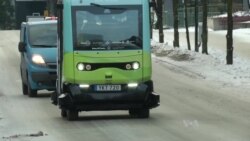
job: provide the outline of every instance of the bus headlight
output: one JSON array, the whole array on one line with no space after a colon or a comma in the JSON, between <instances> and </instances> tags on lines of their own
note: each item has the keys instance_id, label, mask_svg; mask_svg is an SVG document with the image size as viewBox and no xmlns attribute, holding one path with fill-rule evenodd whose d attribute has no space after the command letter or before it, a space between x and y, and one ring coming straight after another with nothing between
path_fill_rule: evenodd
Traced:
<instances>
[{"instance_id":1,"label":"bus headlight","mask_svg":"<svg viewBox=\"0 0 250 141\"><path fill-rule=\"evenodd\" d=\"M130 88L136 88L138 85L138 83L129 83L128 86Z\"/></svg>"},{"instance_id":2,"label":"bus headlight","mask_svg":"<svg viewBox=\"0 0 250 141\"><path fill-rule=\"evenodd\" d=\"M132 68L131 64L127 64L126 67L127 70L130 70Z\"/></svg>"},{"instance_id":3,"label":"bus headlight","mask_svg":"<svg viewBox=\"0 0 250 141\"><path fill-rule=\"evenodd\" d=\"M45 62L42 56L37 54L34 54L32 57L32 62L39 65L45 65Z\"/></svg>"},{"instance_id":4,"label":"bus headlight","mask_svg":"<svg viewBox=\"0 0 250 141\"><path fill-rule=\"evenodd\" d=\"M83 89L86 89L90 87L90 85L86 84L80 84L79 87Z\"/></svg>"},{"instance_id":5,"label":"bus headlight","mask_svg":"<svg viewBox=\"0 0 250 141\"><path fill-rule=\"evenodd\" d=\"M78 65L77 63L77 68L79 71L83 71L85 67L83 63L79 63Z\"/></svg>"},{"instance_id":6,"label":"bus headlight","mask_svg":"<svg viewBox=\"0 0 250 141\"><path fill-rule=\"evenodd\" d=\"M134 62L132 65L133 69L136 70L140 68L140 64L138 62Z\"/></svg>"},{"instance_id":7,"label":"bus headlight","mask_svg":"<svg viewBox=\"0 0 250 141\"><path fill-rule=\"evenodd\" d=\"M86 65L86 70L89 71L92 69L91 65L89 64Z\"/></svg>"}]
</instances>

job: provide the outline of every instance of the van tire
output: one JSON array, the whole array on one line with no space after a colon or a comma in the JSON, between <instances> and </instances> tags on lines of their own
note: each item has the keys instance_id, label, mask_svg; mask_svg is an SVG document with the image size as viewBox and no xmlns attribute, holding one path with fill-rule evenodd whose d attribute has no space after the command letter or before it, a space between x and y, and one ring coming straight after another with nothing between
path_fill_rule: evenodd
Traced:
<instances>
[{"instance_id":1,"label":"van tire","mask_svg":"<svg viewBox=\"0 0 250 141\"><path fill-rule=\"evenodd\" d=\"M27 78L27 83L28 83L27 87L28 89L28 93L29 97L36 97L37 95L37 90L33 90L30 85L29 83L29 79ZM28 77L28 75L26 76Z\"/></svg>"},{"instance_id":2,"label":"van tire","mask_svg":"<svg viewBox=\"0 0 250 141\"><path fill-rule=\"evenodd\" d=\"M36 97L37 95L37 90L33 90L28 83L28 93L29 97Z\"/></svg>"},{"instance_id":3,"label":"van tire","mask_svg":"<svg viewBox=\"0 0 250 141\"><path fill-rule=\"evenodd\" d=\"M23 95L27 95L28 93L28 87L25 83L24 85L24 82L22 82L22 89Z\"/></svg>"}]
</instances>

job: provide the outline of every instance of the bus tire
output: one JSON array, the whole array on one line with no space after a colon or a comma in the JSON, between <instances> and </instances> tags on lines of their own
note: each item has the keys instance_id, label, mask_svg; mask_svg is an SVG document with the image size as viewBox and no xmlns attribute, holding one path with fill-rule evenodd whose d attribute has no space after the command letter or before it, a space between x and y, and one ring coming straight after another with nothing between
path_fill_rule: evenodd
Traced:
<instances>
[{"instance_id":1,"label":"bus tire","mask_svg":"<svg viewBox=\"0 0 250 141\"><path fill-rule=\"evenodd\" d=\"M129 112L130 116L134 117L143 118L149 118L150 112L151 111L147 108L143 108L139 109L129 109Z\"/></svg>"},{"instance_id":2,"label":"bus tire","mask_svg":"<svg viewBox=\"0 0 250 141\"><path fill-rule=\"evenodd\" d=\"M70 121L74 121L78 119L78 111L74 110L67 110L67 120Z\"/></svg>"},{"instance_id":3,"label":"bus tire","mask_svg":"<svg viewBox=\"0 0 250 141\"><path fill-rule=\"evenodd\" d=\"M61 109L61 117L66 118L67 116L67 110L63 109Z\"/></svg>"},{"instance_id":4,"label":"bus tire","mask_svg":"<svg viewBox=\"0 0 250 141\"><path fill-rule=\"evenodd\" d=\"M143 109L139 109L137 115L138 113L138 118L149 118L150 112L151 111L147 108L141 108Z\"/></svg>"}]
</instances>

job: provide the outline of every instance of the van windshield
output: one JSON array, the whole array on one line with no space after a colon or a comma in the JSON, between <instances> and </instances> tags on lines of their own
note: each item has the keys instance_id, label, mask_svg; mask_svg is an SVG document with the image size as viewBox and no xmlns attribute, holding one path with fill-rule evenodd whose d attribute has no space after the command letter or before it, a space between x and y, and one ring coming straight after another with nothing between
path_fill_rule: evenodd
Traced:
<instances>
[{"instance_id":1,"label":"van windshield","mask_svg":"<svg viewBox=\"0 0 250 141\"><path fill-rule=\"evenodd\" d=\"M47 24L31 25L28 30L29 37L28 39L31 46L35 48L38 47L56 47L57 43L57 24L55 23L51 24Z\"/></svg>"},{"instance_id":2,"label":"van windshield","mask_svg":"<svg viewBox=\"0 0 250 141\"><path fill-rule=\"evenodd\" d=\"M141 6L110 6L104 5L106 6L96 5L94 4L90 6L80 7L73 7L72 13L73 21L73 31L74 49L77 50L127 50L142 49L142 15Z\"/></svg>"}]
</instances>

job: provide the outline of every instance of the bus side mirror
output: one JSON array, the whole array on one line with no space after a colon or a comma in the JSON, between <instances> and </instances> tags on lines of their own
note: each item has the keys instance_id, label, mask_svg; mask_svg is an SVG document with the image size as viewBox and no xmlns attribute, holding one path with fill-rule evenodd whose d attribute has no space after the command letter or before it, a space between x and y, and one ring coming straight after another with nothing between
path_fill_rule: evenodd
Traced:
<instances>
[{"instance_id":1,"label":"bus side mirror","mask_svg":"<svg viewBox=\"0 0 250 141\"><path fill-rule=\"evenodd\" d=\"M25 52L26 51L26 47L25 49L26 45L24 42L19 42L18 47L19 52Z\"/></svg>"}]
</instances>

